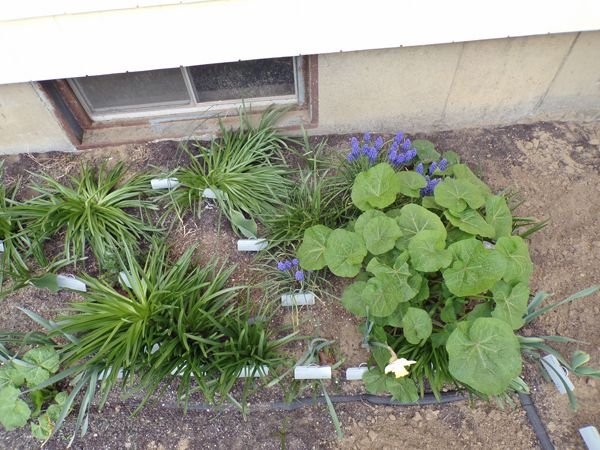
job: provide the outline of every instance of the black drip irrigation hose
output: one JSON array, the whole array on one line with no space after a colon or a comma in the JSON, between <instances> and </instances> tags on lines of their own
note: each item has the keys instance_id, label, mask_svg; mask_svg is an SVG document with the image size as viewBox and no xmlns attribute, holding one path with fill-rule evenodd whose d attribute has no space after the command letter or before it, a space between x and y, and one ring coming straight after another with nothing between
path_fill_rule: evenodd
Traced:
<instances>
[{"instance_id":1,"label":"black drip irrigation hose","mask_svg":"<svg viewBox=\"0 0 600 450\"><path fill-rule=\"evenodd\" d=\"M529 421L539 441L542 450L554 450L555 448L551 441L539 415L529 395L520 392L518 395L522 406L526 413Z\"/></svg>"},{"instance_id":2,"label":"black drip irrigation hose","mask_svg":"<svg viewBox=\"0 0 600 450\"><path fill-rule=\"evenodd\" d=\"M440 405L464 401L469 399L468 395L457 392L443 393L438 401L432 393L426 393L424 397L413 403L405 403L394 400L389 396L380 396L368 394L330 396L331 402L339 404L358 402L363 402L379 405L401 407ZM529 395L518 393L521 404L526 413L529 422L539 441L542 450L555 450L546 430ZM294 400L290 402L274 402L250 404L248 408L250 412L271 411L279 410L292 411L302 408L327 403L325 396L314 396ZM205 403L189 403L185 409L191 411L221 412L230 409L238 409L230 404L217 406ZM162 408L180 410L185 408L177 403L168 402L159 404Z\"/></svg>"},{"instance_id":3,"label":"black drip irrigation hose","mask_svg":"<svg viewBox=\"0 0 600 450\"><path fill-rule=\"evenodd\" d=\"M341 403L364 402L379 405L405 407L416 406L439 405L468 400L468 396L460 393L452 393L442 394L440 400L436 399L433 394L427 393L423 398L413 403L405 403L394 400L388 396L380 396L368 394L350 395L340 395L328 396L333 403L343 404ZM271 411L276 410L293 411L304 407L317 405L326 404L326 400L324 396L314 396L294 400L291 402L277 402L250 404L249 411ZM222 411L225 409L237 409L234 405L229 404L227 405L217 406L204 403L194 404L191 403L187 405L187 411ZM180 404L174 403L160 403L161 407L169 409L184 409Z\"/></svg>"}]
</instances>

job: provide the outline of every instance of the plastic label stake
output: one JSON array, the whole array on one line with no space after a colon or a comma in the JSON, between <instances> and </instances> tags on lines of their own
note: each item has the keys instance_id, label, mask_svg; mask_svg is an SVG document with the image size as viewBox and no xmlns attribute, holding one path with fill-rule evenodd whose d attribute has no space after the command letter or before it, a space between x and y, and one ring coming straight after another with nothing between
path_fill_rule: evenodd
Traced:
<instances>
[{"instance_id":1,"label":"plastic label stake","mask_svg":"<svg viewBox=\"0 0 600 450\"><path fill-rule=\"evenodd\" d=\"M237 241L237 247L238 251L245 252L257 252L264 249L268 247L268 242L263 239L242 239Z\"/></svg>"},{"instance_id":2,"label":"plastic label stake","mask_svg":"<svg viewBox=\"0 0 600 450\"><path fill-rule=\"evenodd\" d=\"M216 199L216 192L209 188L206 188L203 190L202 197L210 199Z\"/></svg>"},{"instance_id":3,"label":"plastic label stake","mask_svg":"<svg viewBox=\"0 0 600 450\"><path fill-rule=\"evenodd\" d=\"M365 366L363 367L353 367L347 368L346 373L346 380L349 381L357 381L362 380L363 376L369 369L369 368Z\"/></svg>"},{"instance_id":4,"label":"plastic label stake","mask_svg":"<svg viewBox=\"0 0 600 450\"><path fill-rule=\"evenodd\" d=\"M151 185L152 189L156 190L163 189L172 189L176 187L180 184L179 180L176 178L157 178L151 180Z\"/></svg>"},{"instance_id":5,"label":"plastic label stake","mask_svg":"<svg viewBox=\"0 0 600 450\"><path fill-rule=\"evenodd\" d=\"M291 306L314 305L315 303L315 295L311 292L306 292L302 293L285 294L281 295L281 302L282 306L287 306L287 307Z\"/></svg>"},{"instance_id":6,"label":"plastic label stake","mask_svg":"<svg viewBox=\"0 0 600 450\"><path fill-rule=\"evenodd\" d=\"M541 362L551 378L560 394L566 394L566 392L565 383L571 391L574 390L574 386L568 377L568 373L566 369L562 366L554 355L549 354L541 358Z\"/></svg>"},{"instance_id":7,"label":"plastic label stake","mask_svg":"<svg viewBox=\"0 0 600 450\"><path fill-rule=\"evenodd\" d=\"M264 376L267 376L269 372L269 368L265 365L254 367L256 366L246 366L241 369L238 377L241 378L252 378L252 377L256 378Z\"/></svg>"},{"instance_id":8,"label":"plastic label stake","mask_svg":"<svg viewBox=\"0 0 600 450\"><path fill-rule=\"evenodd\" d=\"M5 251L4 244L2 240L0 240L0 252L4 252Z\"/></svg>"},{"instance_id":9,"label":"plastic label stake","mask_svg":"<svg viewBox=\"0 0 600 450\"><path fill-rule=\"evenodd\" d=\"M294 378L298 380L323 379L331 379L332 373L331 366L296 366L294 370Z\"/></svg>"},{"instance_id":10,"label":"plastic label stake","mask_svg":"<svg viewBox=\"0 0 600 450\"><path fill-rule=\"evenodd\" d=\"M57 284L59 288L63 288L80 291L85 292L88 290L84 282L74 277L67 276L63 275L57 275L56 278Z\"/></svg>"},{"instance_id":11,"label":"plastic label stake","mask_svg":"<svg viewBox=\"0 0 600 450\"><path fill-rule=\"evenodd\" d=\"M132 287L131 283L130 283L128 274L126 272L122 271L119 274L119 280L126 286L131 289Z\"/></svg>"},{"instance_id":12,"label":"plastic label stake","mask_svg":"<svg viewBox=\"0 0 600 450\"><path fill-rule=\"evenodd\" d=\"M583 439L588 449L589 450L600 450L600 435L598 431L595 427L590 425L590 426L583 427L578 430Z\"/></svg>"}]
</instances>

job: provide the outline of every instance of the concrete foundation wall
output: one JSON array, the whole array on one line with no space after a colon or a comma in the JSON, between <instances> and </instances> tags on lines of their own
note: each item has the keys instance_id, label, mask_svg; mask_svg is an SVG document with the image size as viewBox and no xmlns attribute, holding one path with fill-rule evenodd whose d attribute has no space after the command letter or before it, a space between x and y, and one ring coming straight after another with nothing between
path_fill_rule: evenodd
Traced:
<instances>
[{"instance_id":1,"label":"concrete foundation wall","mask_svg":"<svg viewBox=\"0 0 600 450\"><path fill-rule=\"evenodd\" d=\"M427 131L478 126L499 125L540 120L596 120L600 118L600 31L468 42L453 44L319 55L319 132L395 131L400 129L408 131Z\"/></svg>"},{"instance_id":2,"label":"concrete foundation wall","mask_svg":"<svg viewBox=\"0 0 600 450\"><path fill-rule=\"evenodd\" d=\"M70 151L74 149L56 118L51 106L47 102L29 82L16 84L0 85L0 154L53 151Z\"/></svg>"}]
</instances>

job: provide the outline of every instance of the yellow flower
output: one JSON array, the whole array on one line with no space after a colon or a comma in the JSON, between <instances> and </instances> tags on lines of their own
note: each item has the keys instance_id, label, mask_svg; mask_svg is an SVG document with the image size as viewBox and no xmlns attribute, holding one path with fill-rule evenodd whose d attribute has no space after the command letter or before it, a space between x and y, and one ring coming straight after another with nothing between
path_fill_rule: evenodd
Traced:
<instances>
[{"instance_id":1,"label":"yellow flower","mask_svg":"<svg viewBox=\"0 0 600 450\"><path fill-rule=\"evenodd\" d=\"M404 358L397 359L396 357L392 357L389 364L385 368L385 374L392 372L394 373L396 378L406 377L409 373L406 367L416 363L416 361L408 360Z\"/></svg>"}]
</instances>

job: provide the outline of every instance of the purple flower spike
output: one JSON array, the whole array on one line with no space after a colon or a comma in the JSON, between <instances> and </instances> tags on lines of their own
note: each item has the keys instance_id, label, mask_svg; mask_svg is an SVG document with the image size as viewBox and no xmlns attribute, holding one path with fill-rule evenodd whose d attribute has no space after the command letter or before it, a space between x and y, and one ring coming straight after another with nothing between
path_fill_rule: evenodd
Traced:
<instances>
[{"instance_id":1,"label":"purple flower spike","mask_svg":"<svg viewBox=\"0 0 600 450\"><path fill-rule=\"evenodd\" d=\"M356 137L352 137L351 140L351 147L352 151L353 151L357 150L358 152L359 146L359 142L357 138Z\"/></svg>"},{"instance_id":2,"label":"purple flower spike","mask_svg":"<svg viewBox=\"0 0 600 450\"><path fill-rule=\"evenodd\" d=\"M370 148L367 144L364 144L362 148L362 154L367 155L369 154Z\"/></svg>"},{"instance_id":3,"label":"purple flower spike","mask_svg":"<svg viewBox=\"0 0 600 450\"><path fill-rule=\"evenodd\" d=\"M424 170L423 163L419 163L415 168L415 171L420 174L422 175L424 174Z\"/></svg>"},{"instance_id":4,"label":"purple flower spike","mask_svg":"<svg viewBox=\"0 0 600 450\"><path fill-rule=\"evenodd\" d=\"M384 144L384 140L383 139L380 135L376 140L375 143L375 147L378 151L382 148Z\"/></svg>"},{"instance_id":5,"label":"purple flower spike","mask_svg":"<svg viewBox=\"0 0 600 450\"><path fill-rule=\"evenodd\" d=\"M406 156L405 154L399 153L396 158L395 160L395 164L398 165L403 164L407 161Z\"/></svg>"},{"instance_id":6,"label":"purple flower spike","mask_svg":"<svg viewBox=\"0 0 600 450\"><path fill-rule=\"evenodd\" d=\"M299 262L297 258L293 258L295 259L292 259L292 265L295 267L297 267L299 263Z\"/></svg>"},{"instance_id":7,"label":"purple flower spike","mask_svg":"<svg viewBox=\"0 0 600 450\"><path fill-rule=\"evenodd\" d=\"M355 153L352 153L348 154L346 158L348 162L352 162L356 160L357 159L355 155L353 154Z\"/></svg>"},{"instance_id":8,"label":"purple flower spike","mask_svg":"<svg viewBox=\"0 0 600 450\"><path fill-rule=\"evenodd\" d=\"M279 261L277 265L278 270L283 271L287 270L286 269L286 266L285 261Z\"/></svg>"},{"instance_id":9,"label":"purple flower spike","mask_svg":"<svg viewBox=\"0 0 600 450\"><path fill-rule=\"evenodd\" d=\"M304 272L301 270L297 270L294 275L296 280L299 281L303 281L304 279Z\"/></svg>"},{"instance_id":10,"label":"purple flower spike","mask_svg":"<svg viewBox=\"0 0 600 450\"><path fill-rule=\"evenodd\" d=\"M429 174L432 175L434 173L438 166L436 162L434 161L430 164L429 169Z\"/></svg>"},{"instance_id":11,"label":"purple flower spike","mask_svg":"<svg viewBox=\"0 0 600 450\"><path fill-rule=\"evenodd\" d=\"M390 162L390 163L395 164L396 159L398 155L397 151L393 146L389 153L388 158Z\"/></svg>"},{"instance_id":12,"label":"purple flower spike","mask_svg":"<svg viewBox=\"0 0 600 450\"><path fill-rule=\"evenodd\" d=\"M370 142L371 138L370 132L369 134L368 132L364 134L363 140L366 142Z\"/></svg>"},{"instance_id":13,"label":"purple flower spike","mask_svg":"<svg viewBox=\"0 0 600 450\"><path fill-rule=\"evenodd\" d=\"M445 158L443 159L442 159L438 165L438 169L442 172L444 172L445 171L447 167L448 162Z\"/></svg>"},{"instance_id":14,"label":"purple flower spike","mask_svg":"<svg viewBox=\"0 0 600 450\"><path fill-rule=\"evenodd\" d=\"M395 137L394 142L398 144L401 142L404 136L404 133L402 132L398 132Z\"/></svg>"},{"instance_id":15,"label":"purple flower spike","mask_svg":"<svg viewBox=\"0 0 600 450\"><path fill-rule=\"evenodd\" d=\"M404 142L403 145L403 150L407 151L410 150L411 146L411 140L407 138Z\"/></svg>"},{"instance_id":16,"label":"purple flower spike","mask_svg":"<svg viewBox=\"0 0 600 450\"><path fill-rule=\"evenodd\" d=\"M406 154L406 162L408 162L415 158L417 156L417 152L416 149L412 148Z\"/></svg>"},{"instance_id":17,"label":"purple flower spike","mask_svg":"<svg viewBox=\"0 0 600 450\"><path fill-rule=\"evenodd\" d=\"M286 270L288 270L292 269L292 262L288 260L286 260L284 261Z\"/></svg>"}]
</instances>

